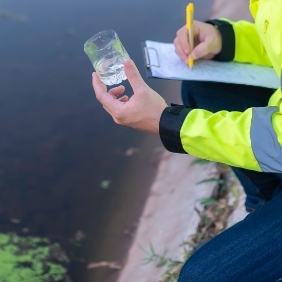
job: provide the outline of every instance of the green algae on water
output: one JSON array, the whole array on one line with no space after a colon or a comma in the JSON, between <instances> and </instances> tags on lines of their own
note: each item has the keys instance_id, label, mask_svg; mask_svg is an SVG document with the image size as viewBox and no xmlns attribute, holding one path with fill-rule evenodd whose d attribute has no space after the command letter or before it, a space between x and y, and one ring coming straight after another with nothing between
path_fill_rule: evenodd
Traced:
<instances>
[{"instance_id":1,"label":"green algae on water","mask_svg":"<svg viewBox=\"0 0 282 282\"><path fill-rule=\"evenodd\" d=\"M60 263L64 263L68 262L68 258L64 254L61 249L59 244L55 243L51 243L48 239L36 237L21 237L13 233L4 234L0 232L0 282L44 282L61 281L68 270Z\"/></svg>"}]
</instances>

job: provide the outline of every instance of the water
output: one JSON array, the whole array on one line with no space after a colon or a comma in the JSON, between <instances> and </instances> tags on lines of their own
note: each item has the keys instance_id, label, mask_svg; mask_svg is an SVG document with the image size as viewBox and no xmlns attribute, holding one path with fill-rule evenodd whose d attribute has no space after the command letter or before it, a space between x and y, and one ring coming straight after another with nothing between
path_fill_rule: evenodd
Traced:
<instances>
[{"instance_id":1,"label":"water","mask_svg":"<svg viewBox=\"0 0 282 282\"><path fill-rule=\"evenodd\" d=\"M99 75L102 82L109 86L121 83L122 81L127 79L124 69L124 60L129 59L128 55L126 58L120 58L122 57L118 55L111 58L104 57L94 65L95 70L97 71Z\"/></svg>"}]
</instances>

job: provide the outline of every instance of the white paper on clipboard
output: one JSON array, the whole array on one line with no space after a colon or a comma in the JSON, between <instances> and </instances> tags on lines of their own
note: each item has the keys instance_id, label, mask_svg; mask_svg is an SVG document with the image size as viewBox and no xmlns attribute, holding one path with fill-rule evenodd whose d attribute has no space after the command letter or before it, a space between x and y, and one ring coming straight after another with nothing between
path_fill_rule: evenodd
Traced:
<instances>
[{"instance_id":1,"label":"white paper on clipboard","mask_svg":"<svg viewBox=\"0 0 282 282\"><path fill-rule=\"evenodd\" d=\"M153 77L178 80L188 80L211 81L217 82L241 84L257 86L276 89L280 87L280 81L273 68L262 66L232 62L221 62L210 60L196 60L192 69L181 60L175 52L174 44L151 41L145 41L146 54L148 62L147 63L147 68L149 68Z\"/></svg>"}]
</instances>

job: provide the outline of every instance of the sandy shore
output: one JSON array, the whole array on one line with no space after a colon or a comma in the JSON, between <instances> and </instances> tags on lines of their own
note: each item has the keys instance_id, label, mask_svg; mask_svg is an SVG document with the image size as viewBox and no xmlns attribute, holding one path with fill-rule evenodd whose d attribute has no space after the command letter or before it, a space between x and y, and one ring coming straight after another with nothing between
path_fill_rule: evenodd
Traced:
<instances>
[{"instance_id":1,"label":"sandy shore","mask_svg":"<svg viewBox=\"0 0 282 282\"><path fill-rule=\"evenodd\" d=\"M214 187L214 183L208 183L197 186L196 183L202 180L212 176L216 173L215 164L213 163L203 166L191 166L191 162L196 159L190 155L173 154L166 152L162 158L154 184L153 184L142 215L140 221L132 246L129 251L126 263L121 273L118 282L136 281L141 282L156 282L161 276L165 269L155 267L154 263L143 266L142 261L147 255L142 251L140 247L148 250L151 243L158 254L162 254L166 249L168 257L180 258L182 254L182 248L180 246L189 235L195 233L199 220L198 216L194 209L195 205L200 209L199 199L211 196Z\"/></svg>"}]
</instances>

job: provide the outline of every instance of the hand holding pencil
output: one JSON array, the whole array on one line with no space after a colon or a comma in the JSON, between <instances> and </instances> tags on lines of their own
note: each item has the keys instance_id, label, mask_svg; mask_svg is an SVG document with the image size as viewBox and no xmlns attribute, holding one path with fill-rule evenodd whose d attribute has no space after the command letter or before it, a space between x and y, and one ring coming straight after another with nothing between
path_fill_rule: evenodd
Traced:
<instances>
[{"instance_id":1,"label":"hand holding pencil","mask_svg":"<svg viewBox=\"0 0 282 282\"><path fill-rule=\"evenodd\" d=\"M188 4L186 12L186 19L187 23L181 28L177 32L174 42L175 47L175 51L182 60L188 65L193 66L193 61L200 59L212 59L216 54L220 53L222 46L222 42L221 35L217 28L210 24L197 21L193 20L190 15L189 22L188 19L187 9L188 11L191 7L188 9L189 5ZM193 28L188 27L188 23L192 22L191 27ZM192 36L192 40L188 35Z\"/></svg>"}]
</instances>

